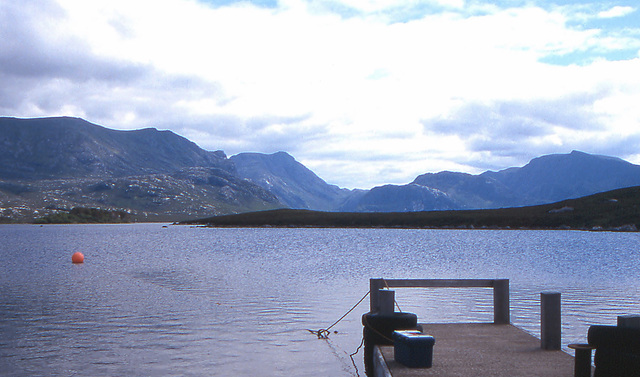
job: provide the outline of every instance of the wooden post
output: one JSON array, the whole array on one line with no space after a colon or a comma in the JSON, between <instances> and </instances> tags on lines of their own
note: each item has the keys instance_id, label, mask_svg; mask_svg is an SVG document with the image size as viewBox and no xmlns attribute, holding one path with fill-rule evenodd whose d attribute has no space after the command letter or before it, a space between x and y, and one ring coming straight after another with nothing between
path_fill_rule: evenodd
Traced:
<instances>
[{"instance_id":1,"label":"wooden post","mask_svg":"<svg viewBox=\"0 0 640 377\"><path fill-rule=\"evenodd\" d=\"M509 283L509 279L498 279L493 281L494 314L494 324L509 324L510 322Z\"/></svg>"},{"instance_id":2,"label":"wooden post","mask_svg":"<svg viewBox=\"0 0 640 377\"><path fill-rule=\"evenodd\" d=\"M640 328L640 316L638 315L624 315L622 316L618 316L617 319L617 325L618 327L629 328Z\"/></svg>"},{"instance_id":3,"label":"wooden post","mask_svg":"<svg viewBox=\"0 0 640 377\"><path fill-rule=\"evenodd\" d=\"M382 314L393 314L395 310L394 311L395 297L395 291L391 290L383 289L379 289L378 294L379 312Z\"/></svg>"},{"instance_id":4,"label":"wooden post","mask_svg":"<svg viewBox=\"0 0 640 377\"><path fill-rule=\"evenodd\" d=\"M385 286L383 278L371 278L370 281L370 312L379 312L380 310L378 294L380 289L381 289Z\"/></svg>"},{"instance_id":5,"label":"wooden post","mask_svg":"<svg viewBox=\"0 0 640 377\"><path fill-rule=\"evenodd\" d=\"M587 344L569 344L568 347L575 350L574 371L574 377L591 377L591 372L592 352L593 348Z\"/></svg>"},{"instance_id":6,"label":"wooden post","mask_svg":"<svg viewBox=\"0 0 640 377\"><path fill-rule=\"evenodd\" d=\"M541 348L547 350L561 350L561 294L558 292L541 292Z\"/></svg>"}]
</instances>

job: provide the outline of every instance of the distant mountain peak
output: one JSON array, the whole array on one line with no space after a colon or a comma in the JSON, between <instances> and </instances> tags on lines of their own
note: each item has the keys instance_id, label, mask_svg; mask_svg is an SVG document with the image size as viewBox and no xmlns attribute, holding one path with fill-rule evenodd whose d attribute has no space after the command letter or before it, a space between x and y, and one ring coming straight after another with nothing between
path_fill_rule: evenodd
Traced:
<instances>
[{"instance_id":1,"label":"distant mountain peak","mask_svg":"<svg viewBox=\"0 0 640 377\"><path fill-rule=\"evenodd\" d=\"M314 173L296 160L292 155L282 151L273 154L251 153L241 153L233 156L229 159L235 164L237 172L240 177L250 180L275 194L281 202L292 208L301 209L336 210L352 191L328 184Z\"/></svg>"}]
</instances>

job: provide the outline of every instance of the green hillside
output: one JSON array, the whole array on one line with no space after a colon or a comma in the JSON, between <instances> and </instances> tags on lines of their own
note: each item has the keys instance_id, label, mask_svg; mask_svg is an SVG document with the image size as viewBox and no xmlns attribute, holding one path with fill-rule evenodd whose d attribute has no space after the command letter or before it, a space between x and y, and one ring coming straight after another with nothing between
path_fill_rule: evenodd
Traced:
<instances>
[{"instance_id":1,"label":"green hillside","mask_svg":"<svg viewBox=\"0 0 640 377\"><path fill-rule=\"evenodd\" d=\"M485 210L470 210L384 213L323 212L285 209L213 217L194 221L184 222L184 224L197 224L216 227L319 227L358 228L452 228L547 229L612 230L635 231L640 227L640 187L631 187L545 205Z\"/></svg>"},{"instance_id":2,"label":"green hillside","mask_svg":"<svg viewBox=\"0 0 640 377\"><path fill-rule=\"evenodd\" d=\"M122 211L113 211L91 208L83 208L77 207L67 211L62 211L36 219L33 223L40 224L60 224L83 223L126 223L131 222L131 217L129 213Z\"/></svg>"}]
</instances>

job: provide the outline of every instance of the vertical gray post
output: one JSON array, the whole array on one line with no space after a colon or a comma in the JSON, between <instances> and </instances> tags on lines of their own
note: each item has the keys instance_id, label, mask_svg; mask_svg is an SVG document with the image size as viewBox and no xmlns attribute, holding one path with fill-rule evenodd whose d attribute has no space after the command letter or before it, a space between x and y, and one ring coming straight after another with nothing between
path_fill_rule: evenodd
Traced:
<instances>
[{"instance_id":1,"label":"vertical gray post","mask_svg":"<svg viewBox=\"0 0 640 377\"><path fill-rule=\"evenodd\" d=\"M510 324L510 314L509 291L509 279L499 279L493 281L493 290L494 312L494 324Z\"/></svg>"},{"instance_id":2,"label":"vertical gray post","mask_svg":"<svg viewBox=\"0 0 640 377\"><path fill-rule=\"evenodd\" d=\"M541 348L547 350L561 350L561 294L558 292L541 292Z\"/></svg>"},{"instance_id":3,"label":"vertical gray post","mask_svg":"<svg viewBox=\"0 0 640 377\"><path fill-rule=\"evenodd\" d=\"M574 377L591 377L592 347L587 344L569 344L568 347L575 350L574 371Z\"/></svg>"},{"instance_id":4,"label":"vertical gray post","mask_svg":"<svg viewBox=\"0 0 640 377\"><path fill-rule=\"evenodd\" d=\"M384 279L380 278L374 279L373 277L370 281L370 312L378 312L380 309L378 296L380 288L381 290L384 286Z\"/></svg>"},{"instance_id":5,"label":"vertical gray post","mask_svg":"<svg viewBox=\"0 0 640 377\"><path fill-rule=\"evenodd\" d=\"M626 315L622 316L618 316L617 319L617 325L618 327L629 328L640 328L640 315Z\"/></svg>"},{"instance_id":6,"label":"vertical gray post","mask_svg":"<svg viewBox=\"0 0 640 377\"><path fill-rule=\"evenodd\" d=\"M394 314L395 293L396 292L392 290L382 289L378 291L378 295L379 311L382 314Z\"/></svg>"}]
</instances>

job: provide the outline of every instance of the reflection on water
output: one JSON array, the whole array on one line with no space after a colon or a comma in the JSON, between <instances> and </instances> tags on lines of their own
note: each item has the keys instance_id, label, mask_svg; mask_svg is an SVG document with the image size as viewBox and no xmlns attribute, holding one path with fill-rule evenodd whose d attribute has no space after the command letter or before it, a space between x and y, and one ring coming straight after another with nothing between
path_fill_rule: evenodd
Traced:
<instances>
[{"instance_id":1,"label":"reflection on water","mask_svg":"<svg viewBox=\"0 0 640 377\"><path fill-rule=\"evenodd\" d=\"M0 225L0 370L8 376L39 375L221 375L322 375L345 376L356 375L349 356L361 342L360 315L368 310L368 299L335 327L329 341L319 340L306 330L327 327L345 313L368 289L369 277L404 278L510 278L512 323L539 336L539 298L542 291L562 292L563 343L584 342L589 324L614 324L618 315L640 313L640 290L638 268L639 234L545 231L290 229L211 229L174 226L163 229L160 224L48 226ZM493 321L492 289L475 288L403 289L395 290L400 309L417 313L421 322ZM85 253L85 264L75 266L69 261L74 251ZM356 357L362 375L361 354Z\"/></svg>"}]
</instances>

